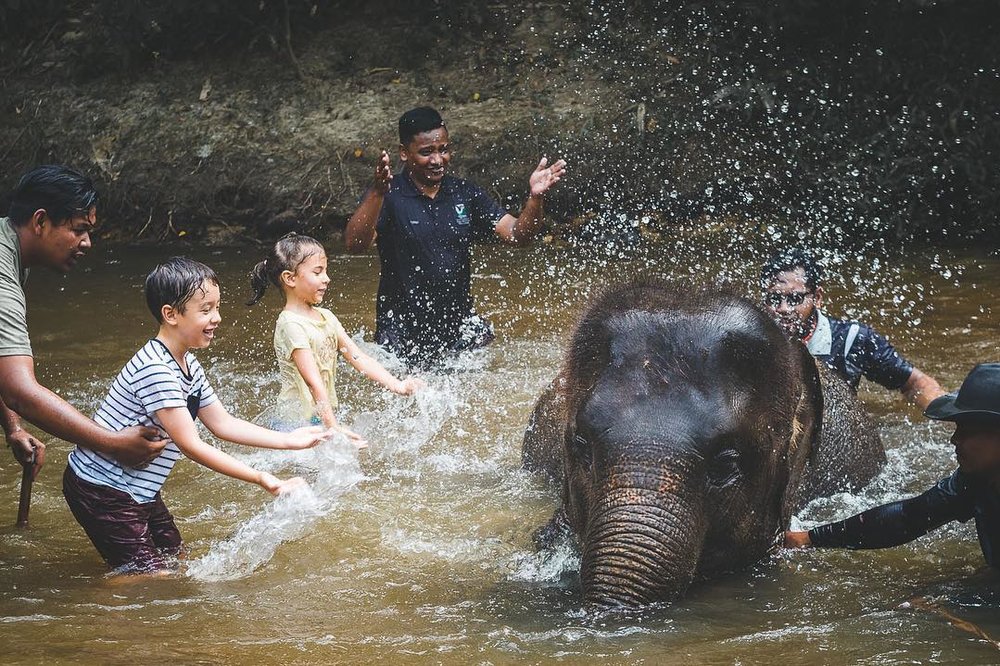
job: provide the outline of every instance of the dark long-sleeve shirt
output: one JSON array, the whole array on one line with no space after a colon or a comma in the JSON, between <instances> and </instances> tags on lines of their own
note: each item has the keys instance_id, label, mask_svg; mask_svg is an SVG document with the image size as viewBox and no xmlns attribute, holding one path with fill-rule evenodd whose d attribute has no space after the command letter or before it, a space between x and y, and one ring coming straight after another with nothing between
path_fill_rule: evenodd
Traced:
<instances>
[{"instance_id":1,"label":"dark long-sleeve shirt","mask_svg":"<svg viewBox=\"0 0 1000 666\"><path fill-rule=\"evenodd\" d=\"M857 390L862 376L892 390L899 389L905 385L913 370L913 366L895 350L886 338L867 325L854 321L830 318L820 311L816 328L807 342L807 346L811 354L824 362L848 382L852 389Z\"/></svg>"},{"instance_id":2,"label":"dark long-sleeve shirt","mask_svg":"<svg viewBox=\"0 0 1000 666\"><path fill-rule=\"evenodd\" d=\"M919 496L873 508L841 521L817 527L809 531L810 540L815 547L844 547L852 549L871 549L891 547L911 541L952 520L966 521L975 517L978 536L985 560L991 566L1000 568L1000 494L991 484L968 476L958 470Z\"/></svg>"}]
</instances>

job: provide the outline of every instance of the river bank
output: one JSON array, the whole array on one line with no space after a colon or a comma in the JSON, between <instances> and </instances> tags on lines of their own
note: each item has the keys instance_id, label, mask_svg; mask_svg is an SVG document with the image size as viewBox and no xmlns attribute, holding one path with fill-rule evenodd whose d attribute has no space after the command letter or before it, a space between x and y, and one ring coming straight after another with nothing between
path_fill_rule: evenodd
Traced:
<instances>
[{"instance_id":1,"label":"river bank","mask_svg":"<svg viewBox=\"0 0 1000 666\"><path fill-rule=\"evenodd\" d=\"M999 236L1000 175L995 162L1000 143L997 34L988 2L906 2L877 11L855 2L833 10L802 0L779 3L720 3L715 9L688 2L469 4L460 9L440 2L407 14L404 2L369 8L342 2L304 3L268 32L266 21L245 33L197 24L198 15L248 3L230 2L207 8L181 2L159 14L101 15L77 2L37 18L39 30L16 31L25 15L0 14L18 37L3 44L0 71L0 190L9 191L19 174L37 163L69 162L95 176L104 195L103 236L112 243L139 244L179 240L214 245L253 243L295 228L327 237L337 234L366 185L378 150L396 147L395 121L401 111L418 104L434 104L444 113L456 144L454 172L482 183L512 210L521 206L531 166L543 155L565 157L571 174L547 201L556 238L586 233L593 238L656 238L678 223L753 224L786 230L821 246L922 243L964 245ZM180 34L187 30L202 40L189 44Z\"/></svg>"}]
</instances>

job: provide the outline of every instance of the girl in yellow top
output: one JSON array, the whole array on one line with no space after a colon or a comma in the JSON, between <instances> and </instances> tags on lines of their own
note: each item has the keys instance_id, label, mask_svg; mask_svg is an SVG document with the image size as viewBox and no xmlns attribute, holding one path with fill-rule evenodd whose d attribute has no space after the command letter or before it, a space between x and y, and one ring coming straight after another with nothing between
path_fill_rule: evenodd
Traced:
<instances>
[{"instance_id":1,"label":"girl in yellow top","mask_svg":"<svg viewBox=\"0 0 1000 666\"><path fill-rule=\"evenodd\" d=\"M283 290L286 303L277 320L274 336L274 345L280 370L281 388L278 403L281 416L296 421L316 421L342 432L360 448L367 445L361 436L337 423L335 412L338 403L335 384L338 351L358 371L393 392L402 395L410 395L426 385L418 378L397 379L377 361L362 351L351 338L331 311L320 306L330 280L327 271L327 256L321 244L312 237L291 233L278 240L267 258L254 267L250 278L254 296L247 304L252 306L262 298L269 282Z\"/></svg>"}]
</instances>

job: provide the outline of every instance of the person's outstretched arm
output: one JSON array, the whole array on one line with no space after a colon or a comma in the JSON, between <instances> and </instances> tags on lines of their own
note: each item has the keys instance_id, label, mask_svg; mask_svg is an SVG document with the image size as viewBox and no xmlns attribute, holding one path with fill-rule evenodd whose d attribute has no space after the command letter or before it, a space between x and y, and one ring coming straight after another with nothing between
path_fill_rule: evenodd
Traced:
<instances>
[{"instance_id":1,"label":"person's outstretched arm","mask_svg":"<svg viewBox=\"0 0 1000 666\"><path fill-rule=\"evenodd\" d=\"M310 392L317 415L325 427L344 435L361 449L367 447L367 442L363 436L342 425L337 421L326 386L311 348L301 347L293 350L291 357L298 371Z\"/></svg>"},{"instance_id":2,"label":"person's outstretched arm","mask_svg":"<svg viewBox=\"0 0 1000 666\"><path fill-rule=\"evenodd\" d=\"M905 398L913 402L923 410L936 398L945 394L937 381L914 366L900 355L886 338L868 327L864 327L864 340L862 349L868 352L866 360L862 361L864 375L869 379L887 388L899 390Z\"/></svg>"},{"instance_id":3,"label":"person's outstretched arm","mask_svg":"<svg viewBox=\"0 0 1000 666\"><path fill-rule=\"evenodd\" d=\"M32 356L0 356L0 397L8 409L52 435L111 456L126 466L141 465L156 457L167 443L156 428L134 426L116 432L105 429L81 413L53 392L38 383L34 371Z\"/></svg>"},{"instance_id":4,"label":"person's outstretched arm","mask_svg":"<svg viewBox=\"0 0 1000 666\"><path fill-rule=\"evenodd\" d=\"M514 244L524 244L536 235L541 228L544 219L543 202L544 194L561 179L565 171L566 162L561 159L550 166L547 163L547 158L543 157L529 178L529 196L520 214L517 218L509 214L502 217L495 226L496 233L503 241Z\"/></svg>"},{"instance_id":5,"label":"person's outstretched arm","mask_svg":"<svg viewBox=\"0 0 1000 666\"><path fill-rule=\"evenodd\" d=\"M372 246L376 235L376 225L391 179L390 160L387 152L383 150L376 165L373 182L366 192L361 202L347 223L345 230L345 242L348 252L359 253L366 251Z\"/></svg>"},{"instance_id":6,"label":"person's outstretched arm","mask_svg":"<svg viewBox=\"0 0 1000 666\"><path fill-rule=\"evenodd\" d=\"M357 370L373 381L381 385L390 391L400 395L410 395L427 386L424 381L415 377L408 377L402 380L398 379L375 359L370 356L360 349L341 326L338 332L338 349L347 361Z\"/></svg>"},{"instance_id":7,"label":"person's outstretched arm","mask_svg":"<svg viewBox=\"0 0 1000 666\"><path fill-rule=\"evenodd\" d=\"M297 450L313 447L332 436L332 431L319 426L310 426L299 428L290 432L281 432L268 429L229 414L220 401L217 400L198 410L198 417L215 436L226 441L248 446L284 450Z\"/></svg>"},{"instance_id":8,"label":"person's outstretched arm","mask_svg":"<svg viewBox=\"0 0 1000 666\"><path fill-rule=\"evenodd\" d=\"M908 380L900 390L905 397L913 402L922 410L926 409L929 404L938 397L946 393L934 378L914 367Z\"/></svg>"},{"instance_id":9,"label":"person's outstretched arm","mask_svg":"<svg viewBox=\"0 0 1000 666\"><path fill-rule=\"evenodd\" d=\"M272 494L276 495L306 484L304 480L298 477L282 480L267 472L259 471L234 458L228 454L202 441L188 410L182 406L157 410L156 416L170 437L185 456L200 464L226 476L259 485ZM198 416L216 406L225 411L217 401L201 409Z\"/></svg>"},{"instance_id":10,"label":"person's outstretched arm","mask_svg":"<svg viewBox=\"0 0 1000 666\"><path fill-rule=\"evenodd\" d=\"M851 549L875 549L893 547L907 543L953 520L966 520L972 516L972 508L962 489L955 489L955 476L943 481L924 493L916 497L875 507L838 522L822 525L805 532L799 531L789 531L785 533L784 543L788 547L839 547Z\"/></svg>"}]
</instances>

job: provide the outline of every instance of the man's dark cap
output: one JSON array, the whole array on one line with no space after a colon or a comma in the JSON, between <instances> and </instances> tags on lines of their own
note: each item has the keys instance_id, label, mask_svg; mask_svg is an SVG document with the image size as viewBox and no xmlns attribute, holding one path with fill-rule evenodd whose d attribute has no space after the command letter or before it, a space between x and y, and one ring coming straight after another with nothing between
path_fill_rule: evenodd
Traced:
<instances>
[{"instance_id":1,"label":"man's dark cap","mask_svg":"<svg viewBox=\"0 0 1000 666\"><path fill-rule=\"evenodd\" d=\"M404 145L408 144L413 137L421 133L444 127L445 123L438 111L430 107L417 107L406 112L399 118L399 132L400 142Z\"/></svg>"},{"instance_id":2,"label":"man's dark cap","mask_svg":"<svg viewBox=\"0 0 1000 666\"><path fill-rule=\"evenodd\" d=\"M958 392L940 396L929 404L924 413L927 418L938 420L954 421L963 416L983 416L996 418L1000 425L1000 363L984 363L978 365L968 374Z\"/></svg>"}]
</instances>

